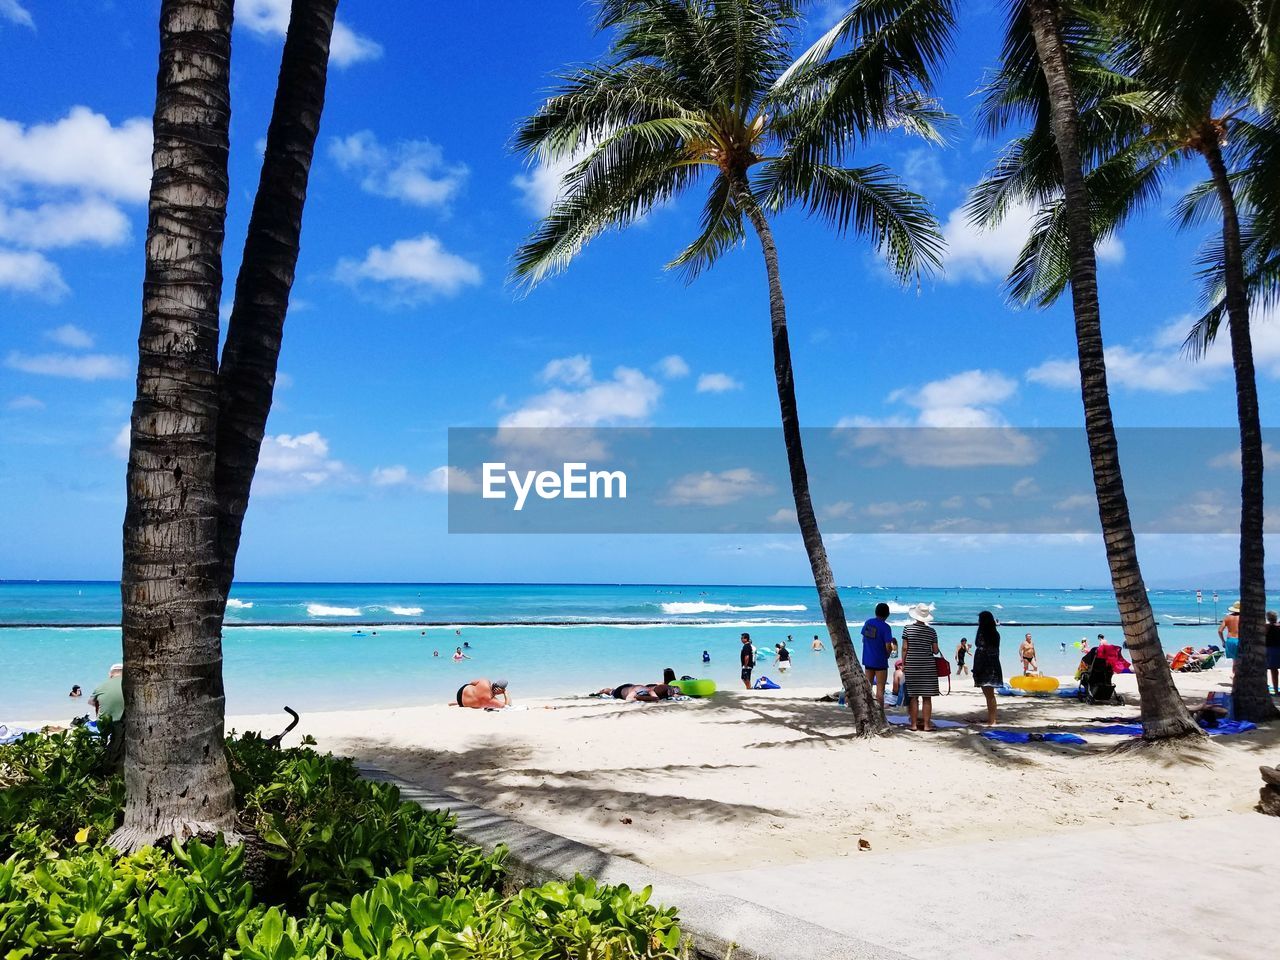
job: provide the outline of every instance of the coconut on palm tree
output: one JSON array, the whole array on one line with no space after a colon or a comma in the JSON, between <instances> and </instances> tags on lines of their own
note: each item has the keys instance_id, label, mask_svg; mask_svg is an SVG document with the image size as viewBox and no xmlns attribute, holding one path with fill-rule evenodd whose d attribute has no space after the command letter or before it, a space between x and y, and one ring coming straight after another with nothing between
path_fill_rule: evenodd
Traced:
<instances>
[{"instance_id":1,"label":"coconut on palm tree","mask_svg":"<svg viewBox=\"0 0 1280 960\"><path fill-rule=\"evenodd\" d=\"M859 82L840 86L821 76L790 72L792 34L797 25L797 5L789 0L604 0L599 4L601 28L614 30L608 54L598 62L564 75L561 89L520 126L516 147L534 160L576 159L563 181L561 197L516 255L514 273L529 285L566 266L590 239L607 229L627 227L660 204L705 186L700 234L668 264L693 278L754 232L765 264L776 385L797 519L857 732L863 734L882 729L884 721L858 662L812 504L802 442L779 257L770 220L793 206L823 218L840 233L851 231L867 237L901 278L911 278L938 265L940 245L938 226L924 202L883 165L849 166L844 163L862 140L893 127L931 135L939 115L930 102L898 84L892 72L869 69Z\"/></svg>"},{"instance_id":2,"label":"coconut on palm tree","mask_svg":"<svg viewBox=\"0 0 1280 960\"><path fill-rule=\"evenodd\" d=\"M1000 219L1014 201L1029 195L1041 203L1062 197L1053 214L1060 218L1057 245L1043 252L1054 259L1063 285L1070 281L1087 440L1103 538L1114 592L1140 691L1144 736L1153 739L1200 733L1178 695L1165 659L1141 573L1123 480L1108 390L1097 285L1095 210L1085 178L1088 139L1083 136L1072 61L1093 55L1089 26L1058 0L1011 0L999 69L988 95L988 123L995 131L1018 120L1031 120L1030 140L1039 158L1051 157L1047 172L1042 166L1024 179L1008 175L1004 192L988 189L990 220ZM924 94L933 88L935 70L952 43L956 0L859 0L801 60L806 64L820 64L834 84L864 69L856 51L872 37L887 37L904 82ZM1018 161L1005 156L996 169L1008 174L1010 165Z\"/></svg>"}]
</instances>

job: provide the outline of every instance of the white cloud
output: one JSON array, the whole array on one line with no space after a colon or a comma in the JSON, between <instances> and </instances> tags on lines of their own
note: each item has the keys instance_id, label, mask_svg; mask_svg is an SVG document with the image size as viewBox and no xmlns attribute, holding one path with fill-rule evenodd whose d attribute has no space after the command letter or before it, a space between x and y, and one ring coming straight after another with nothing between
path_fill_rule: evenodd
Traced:
<instances>
[{"instance_id":1,"label":"white cloud","mask_svg":"<svg viewBox=\"0 0 1280 960\"><path fill-rule=\"evenodd\" d=\"M104 379L125 379L133 372L125 357L101 354L70 354L52 353L35 355L11 351L4 362L7 367L29 374L59 377L89 381Z\"/></svg>"},{"instance_id":2,"label":"white cloud","mask_svg":"<svg viewBox=\"0 0 1280 960\"><path fill-rule=\"evenodd\" d=\"M499 428L574 428L616 425L643 421L652 414L662 393L662 386L636 369L618 366L610 379L601 381L595 378L588 357L570 357L552 361L543 369L542 380L559 379L567 387L556 387L529 399L517 409L501 418ZM563 379L566 374L574 378L568 382Z\"/></svg>"},{"instance_id":3,"label":"white cloud","mask_svg":"<svg viewBox=\"0 0 1280 960\"><path fill-rule=\"evenodd\" d=\"M107 246L123 243L130 235L130 221L121 209L113 203L100 198L91 197L69 202L47 202L32 208L10 208L0 202L0 239L16 245L38 249L62 248L86 243Z\"/></svg>"},{"instance_id":4,"label":"white cloud","mask_svg":"<svg viewBox=\"0 0 1280 960\"><path fill-rule=\"evenodd\" d=\"M581 152L561 157L553 161L540 161L528 173L518 174L511 181L521 194L521 203L528 212L538 217L545 217L562 194L563 188L563 178L570 168L582 158Z\"/></svg>"},{"instance_id":5,"label":"white cloud","mask_svg":"<svg viewBox=\"0 0 1280 960\"><path fill-rule=\"evenodd\" d=\"M855 506L852 502L846 501L837 501L824 508L822 512L825 519L836 519L849 518L854 512Z\"/></svg>"},{"instance_id":6,"label":"white cloud","mask_svg":"<svg viewBox=\"0 0 1280 960\"><path fill-rule=\"evenodd\" d=\"M396 241L389 247L372 246L367 252L363 260L343 259L337 264L336 275L339 280L355 286L367 283L382 284L389 288L395 300L407 303L418 302L435 294L450 296L459 293L464 287L478 285L482 278L480 268L475 264L446 250L437 238L428 233L418 237Z\"/></svg>"},{"instance_id":7,"label":"white cloud","mask_svg":"<svg viewBox=\"0 0 1280 960\"><path fill-rule=\"evenodd\" d=\"M945 190L952 184L943 170L935 147L922 147L907 151L904 156L901 170L904 181L914 190L926 194L934 194Z\"/></svg>"},{"instance_id":8,"label":"white cloud","mask_svg":"<svg viewBox=\"0 0 1280 960\"><path fill-rule=\"evenodd\" d=\"M593 373L590 357L580 354L562 358L554 359L548 362L541 373L540 378L543 382L551 383L558 382L569 385L583 385L591 383L593 379Z\"/></svg>"},{"instance_id":9,"label":"white cloud","mask_svg":"<svg viewBox=\"0 0 1280 960\"><path fill-rule=\"evenodd\" d=\"M18 0L0 0L0 17L22 26L35 30L35 24L31 15Z\"/></svg>"},{"instance_id":10,"label":"white cloud","mask_svg":"<svg viewBox=\"0 0 1280 960\"><path fill-rule=\"evenodd\" d=\"M450 165L445 163L441 148L427 140L402 141L390 147L381 145L373 132L366 130L330 142L329 154L343 171L360 177L360 186L367 192L420 206L444 206L456 195L469 172L464 165Z\"/></svg>"},{"instance_id":11,"label":"white cloud","mask_svg":"<svg viewBox=\"0 0 1280 960\"><path fill-rule=\"evenodd\" d=\"M889 402L902 402L918 409L917 422L919 426L942 428L963 427L995 427L1004 425L1006 421L994 406L1011 398L1017 391L1016 381L998 372L975 369L930 382L916 388L903 388L892 392L888 398Z\"/></svg>"},{"instance_id":12,"label":"white cloud","mask_svg":"<svg viewBox=\"0 0 1280 960\"><path fill-rule=\"evenodd\" d=\"M405 484L410 480L410 474L408 468L402 465L397 465L389 467L379 467L374 469L371 474L371 481L374 486L397 486Z\"/></svg>"},{"instance_id":13,"label":"white cloud","mask_svg":"<svg viewBox=\"0 0 1280 960\"><path fill-rule=\"evenodd\" d=\"M462 468L447 465L434 468L423 481L422 487L425 491L433 493L472 493L479 489L479 485L474 476Z\"/></svg>"},{"instance_id":14,"label":"white cloud","mask_svg":"<svg viewBox=\"0 0 1280 960\"><path fill-rule=\"evenodd\" d=\"M1033 477L1023 477L1014 483L1011 489L1011 493L1016 497L1025 497L1034 495L1040 491L1039 485Z\"/></svg>"},{"instance_id":15,"label":"white cloud","mask_svg":"<svg viewBox=\"0 0 1280 960\"><path fill-rule=\"evenodd\" d=\"M140 117L127 120L115 127L106 117L84 106L76 106L63 118L55 122L25 127L17 122L0 119L0 175L11 185L69 188L124 201L146 201L151 177L152 132L150 119Z\"/></svg>"},{"instance_id":16,"label":"white cloud","mask_svg":"<svg viewBox=\"0 0 1280 960\"><path fill-rule=\"evenodd\" d=\"M16 251L0 248L0 288L33 295L48 301L56 301L68 294L68 288L57 266L41 254L28 251Z\"/></svg>"},{"instance_id":17,"label":"white cloud","mask_svg":"<svg viewBox=\"0 0 1280 960\"><path fill-rule=\"evenodd\" d=\"M945 274L948 280L1003 281L1016 261L1031 232L1036 213L1035 208L1022 203L1010 209L1001 223L991 230L981 230L970 222L963 207L953 209L942 228L946 245ZM1124 246L1118 239L1111 237L1097 246L1097 259L1104 263L1118 263L1124 260Z\"/></svg>"},{"instance_id":18,"label":"white cloud","mask_svg":"<svg viewBox=\"0 0 1280 960\"><path fill-rule=\"evenodd\" d=\"M6 409L11 411L34 410L44 409L45 403L36 397L29 395L19 395L9 400L5 405Z\"/></svg>"},{"instance_id":19,"label":"white cloud","mask_svg":"<svg viewBox=\"0 0 1280 960\"><path fill-rule=\"evenodd\" d=\"M743 389L743 385L728 374L717 372L713 373L706 373L699 376L695 390L700 393L720 393Z\"/></svg>"},{"instance_id":20,"label":"white cloud","mask_svg":"<svg viewBox=\"0 0 1280 960\"><path fill-rule=\"evenodd\" d=\"M94 344L93 338L88 332L73 324L67 323L46 332L46 338L62 346L73 349L90 349Z\"/></svg>"},{"instance_id":21,"label":"white cloud","mask_svg":"<svg viewBox=\"0 0 1280 960\"><path fill-rule=\"evenodd\" d=\"M347 470L341 462L330 457L328 440L315 431L297 435L282 434L265 436L261 448L254 488L255 492L268 494L316 488L343 476Z\"/></svg>"},{"instance_id":22,"label":"white cloud","mask_svg":"<svg viewBox=\"0 0 1280 960\"><path fill-rule=\"evenodd\" d=\"M666 379L679 379L689 376L691 371L689 365L681 356L673 354L662 358L655 366L658 373Z\"/></svg>"},{"instance_id":23,"label":"white cloud","mask_svg":"<svg viewBox=\"0 0 1280 960\"><path fill-rule=\"evenodd\" d=\"M767 518L769 523L783 525L794 524L798 522L796 509L784 507L777 510Z\"/></svg>"},{"instance_id":24,"label":"white cloud","mask_svg":"<svg viewBox=\"0 0 1280 960\"><path fill-rule=\"evenodd\" d=\"M259 36L285 37L289 22L290 0L239 0L236 5L236 25L245 27ZM383 51L380 44L368 37L358 34L339 20L334 27L330 47L330 61L340 68L362 61L380 58Z\"/></svg>"},{"instance_id":25,"label":"white cloud","mask_svg":"<svg viewBox=\"0 0 1280 960\"><path fill-rule=\"evenodd\" d=\"M1097 505L1097 500L1095 495L1083 494L1073 494L1057 501L1054 505L1054 509L1060 511L1069 511Z\"/></svg>"},{"instance_id":26,"label":"white cloud","mask_svg":"<svg viewBox=\"0 0 1280 960\"><path fill-rule=\"evenodd\" d=\"M131 425L126 421L116 433L113 438L110 445L110 450L113 455L119 459L127 461L129 456L131 440Z\"/></svg>"},{"instance_id":27,"label":"white cloud","mask_svg":"<svg viewBox=\"0 0 1280 960\"><path fill-rule=\"evenodd\" d=\"M1242 468L1242 455L1239 447L1212 458L1207 462L1209 466L1217 468L1227 468L1238 470ZM1264 461L1274 463L1280 458L1280 452L1270 445L1264 443L1262 449Z\"/></svg>"},{"instance_id":28,"label":"white cloud","mask_svg":"<svg viewBox=\"0 0 1280 960\"><path fill-rule=\"evenodd\" d=\"M673 505L720 506L735 502L749 496L759 496L773 492L773 487L758 474L746 467L716 472L706 471L684 475L670 484L666 495L661 502Z\"/></svg>"}]
</instances>

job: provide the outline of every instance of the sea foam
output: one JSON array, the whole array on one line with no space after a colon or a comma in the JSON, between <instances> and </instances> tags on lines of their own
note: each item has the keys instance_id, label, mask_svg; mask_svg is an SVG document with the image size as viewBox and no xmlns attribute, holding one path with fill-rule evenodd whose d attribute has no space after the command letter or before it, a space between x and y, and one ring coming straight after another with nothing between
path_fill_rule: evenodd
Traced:
<instances>
[{"instance_id":1,"label":"sea foam","mask_svg":"<svg viewBox=\"0 0 1280 960\"><path fill-rule=\"evenodd\" d=\"M663 612L667 614L687 614L732 612L736 613L745 612L801 612L807 610L806 605L770 605L766 604L745 606L700 602L665 602L660 605Z\"/></svg>"},{"instance_id":2,"label":"sea foam","mask_svg":"<svg viewBox=\"0 0 1280 960\"><path fill-rule=\"evenodd\" d=\"M227 607L234 609L248 609L254 606L254 602L247 602L234 598L229 598L226 603Z\"/></svg>"},{"instance_id":3,"label":"sea foam","mask_svg":"<svg viewBox=\"0 0 1280 960\"><path fill-rule=\"evenodd\" d=\"M1063 609L1066 611L1079 612L1093 610L1095 605L1064 605Z\"/></svg>"},{"instance_id":4,"label":"sea foam","mask_svg":"<svg viewBox=\"0 0 1280 960\"><path fill-rule=\"evenodd\" d=\"M349 617L359 617L362 611L357 607L344 607L332 606L316 603L307 604L306 610L309 616L318 617L332 616Z\"/></svg>"},{"instance_id":5,"label":"sea foam","mask_svg":"<svg viewBox=\"0 0 1280 960\"><path fill-rule=\"evenodd\" d=\"M423 614L425 608L419 607L389 606L385 608L393 614L401 616L415 616Z\"/></svg>"}]
</instances>

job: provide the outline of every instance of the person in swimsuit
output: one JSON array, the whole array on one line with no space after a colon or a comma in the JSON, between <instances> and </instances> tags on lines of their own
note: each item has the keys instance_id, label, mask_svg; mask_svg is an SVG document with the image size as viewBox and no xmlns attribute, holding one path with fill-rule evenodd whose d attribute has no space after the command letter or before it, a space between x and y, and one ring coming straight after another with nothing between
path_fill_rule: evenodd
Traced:
<instances>
[{"instance_id":1,"label":"person in swimsuit","mask_svg":"<svg viewBox=\"0 0 1280 960\"><path fill-rule=\"evenodd\" d=\"M1238 641L1241 603L1237 601L1230 606L1217 631L1220 641Z\"/></svg>"},{"instance_id":2,"label":"person in swimsuit","mask_svg":"<svg viewBox=\"0 0 1280 960\"><path fill-rule=\"evenodd\" d=\"M511 706L512 702L507 689L508 684L506 679L489 680L485 679L476 679L460 687L455 696L457 706L480 709L500 709Z\"/></svg>"},{"instance_id":3,"label":"person in swimsuit","mask_svg":"<svg viewBox=\"0 0 1280 960\"><path fill-rule=\"evenodd\" d=\"M704 650L702 654L702 663L711 663L711 657L708 650Z\"/></svg>"},{"instance_id":4,"label":"person in swimsuit","mask_svg":"<svg viewBox=\"0 0 1280 960\"><path fill-rule=\"evenodd\" d=\"M969 670L966 664L966 659L970 648L967 638L962 638L956 650L957 676L968 674Z\"/></svg>"},{"instance_id":5,"label":"person in swimsuit","mask_svg":"<svg viewBox=\"0 0 1280 960\"><path fill-rule=\"evenodd\" d=\"M1031 634L1027 633L1019 651L1022 663L1024 676L1034 675L1039 673L1036 652Z\"/></svg>"},{"instance_id":6,"label":"person in swimsuit","mask_svg":"<svg viewBox=\"0 0 1280 960\"><path fill-rule=\"evenodd\" d=\"M825 647L818 635L814 635L811 645L811 650L817 652L823 651Z\"/></svg>"},{"instance_id":7,"label":"person in swimsuit","mask_svg":"<svg viewBox=\"0 0 1280 960\"><path fill-rule=\"evenodd\" d=\"M754 650L749 633L743 632L741 636L740 662L741 666L741 678L745 689L751 689L751 676L756 663Z\"/></svg>"},{"instance_id":8,"label":"person in swimsuit","mask_svg":"<svg viewBox=\"0 0 1280 960\"><path fill-rule=\"evenodd\" d=\"M455 653L452 658L454 662L460 662L463 660L468 660L472 658L464 654L461 647L457 647Z\"/></svg>"},{"instance_id":9,"label":"person in swimsuit","mask_svg":"<svg viewBox=\"0 0 1280 960\"><path fill-rule=\"evenodd\" d=\"M666 683L650 684L640 684L626 683L613 688L603 688L598 691L598 695L609 695L612 699L628 702L655 702L669 698L674 695L674 689Z\"/></svg>"}]
</instances>

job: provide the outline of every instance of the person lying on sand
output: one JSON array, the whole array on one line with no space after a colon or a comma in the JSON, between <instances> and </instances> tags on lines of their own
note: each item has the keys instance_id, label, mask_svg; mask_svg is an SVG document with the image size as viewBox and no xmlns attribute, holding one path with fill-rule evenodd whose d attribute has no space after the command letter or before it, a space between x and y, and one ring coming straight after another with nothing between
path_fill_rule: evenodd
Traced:
<instances>
[{"instance_id":1,"label":"person lying on sand","mask_svg":"<svg viewBox=\"0 0 1280 960\"><path fill-rule=\"evenodd\" d=\"M607 695L616 700L628 701L655 702L671 698L675 692L667 683L649 684L638 684L626 683L613 688L603 688L597 691L597 695Z\"/></svg>"},{"instance_id":2,"label":"person lying on sand","mask_svg":"<svg viewBox=\"0 0 1280 960\"><path fill-rule=\"evenodd\" d=\"M512 702L507 689L507 680L503 679L494 680L476 679L459 688L456 695L456 704L449 704L464 707L480 709L499 709L511 706Z\"/></svg>"}]
</instances>

